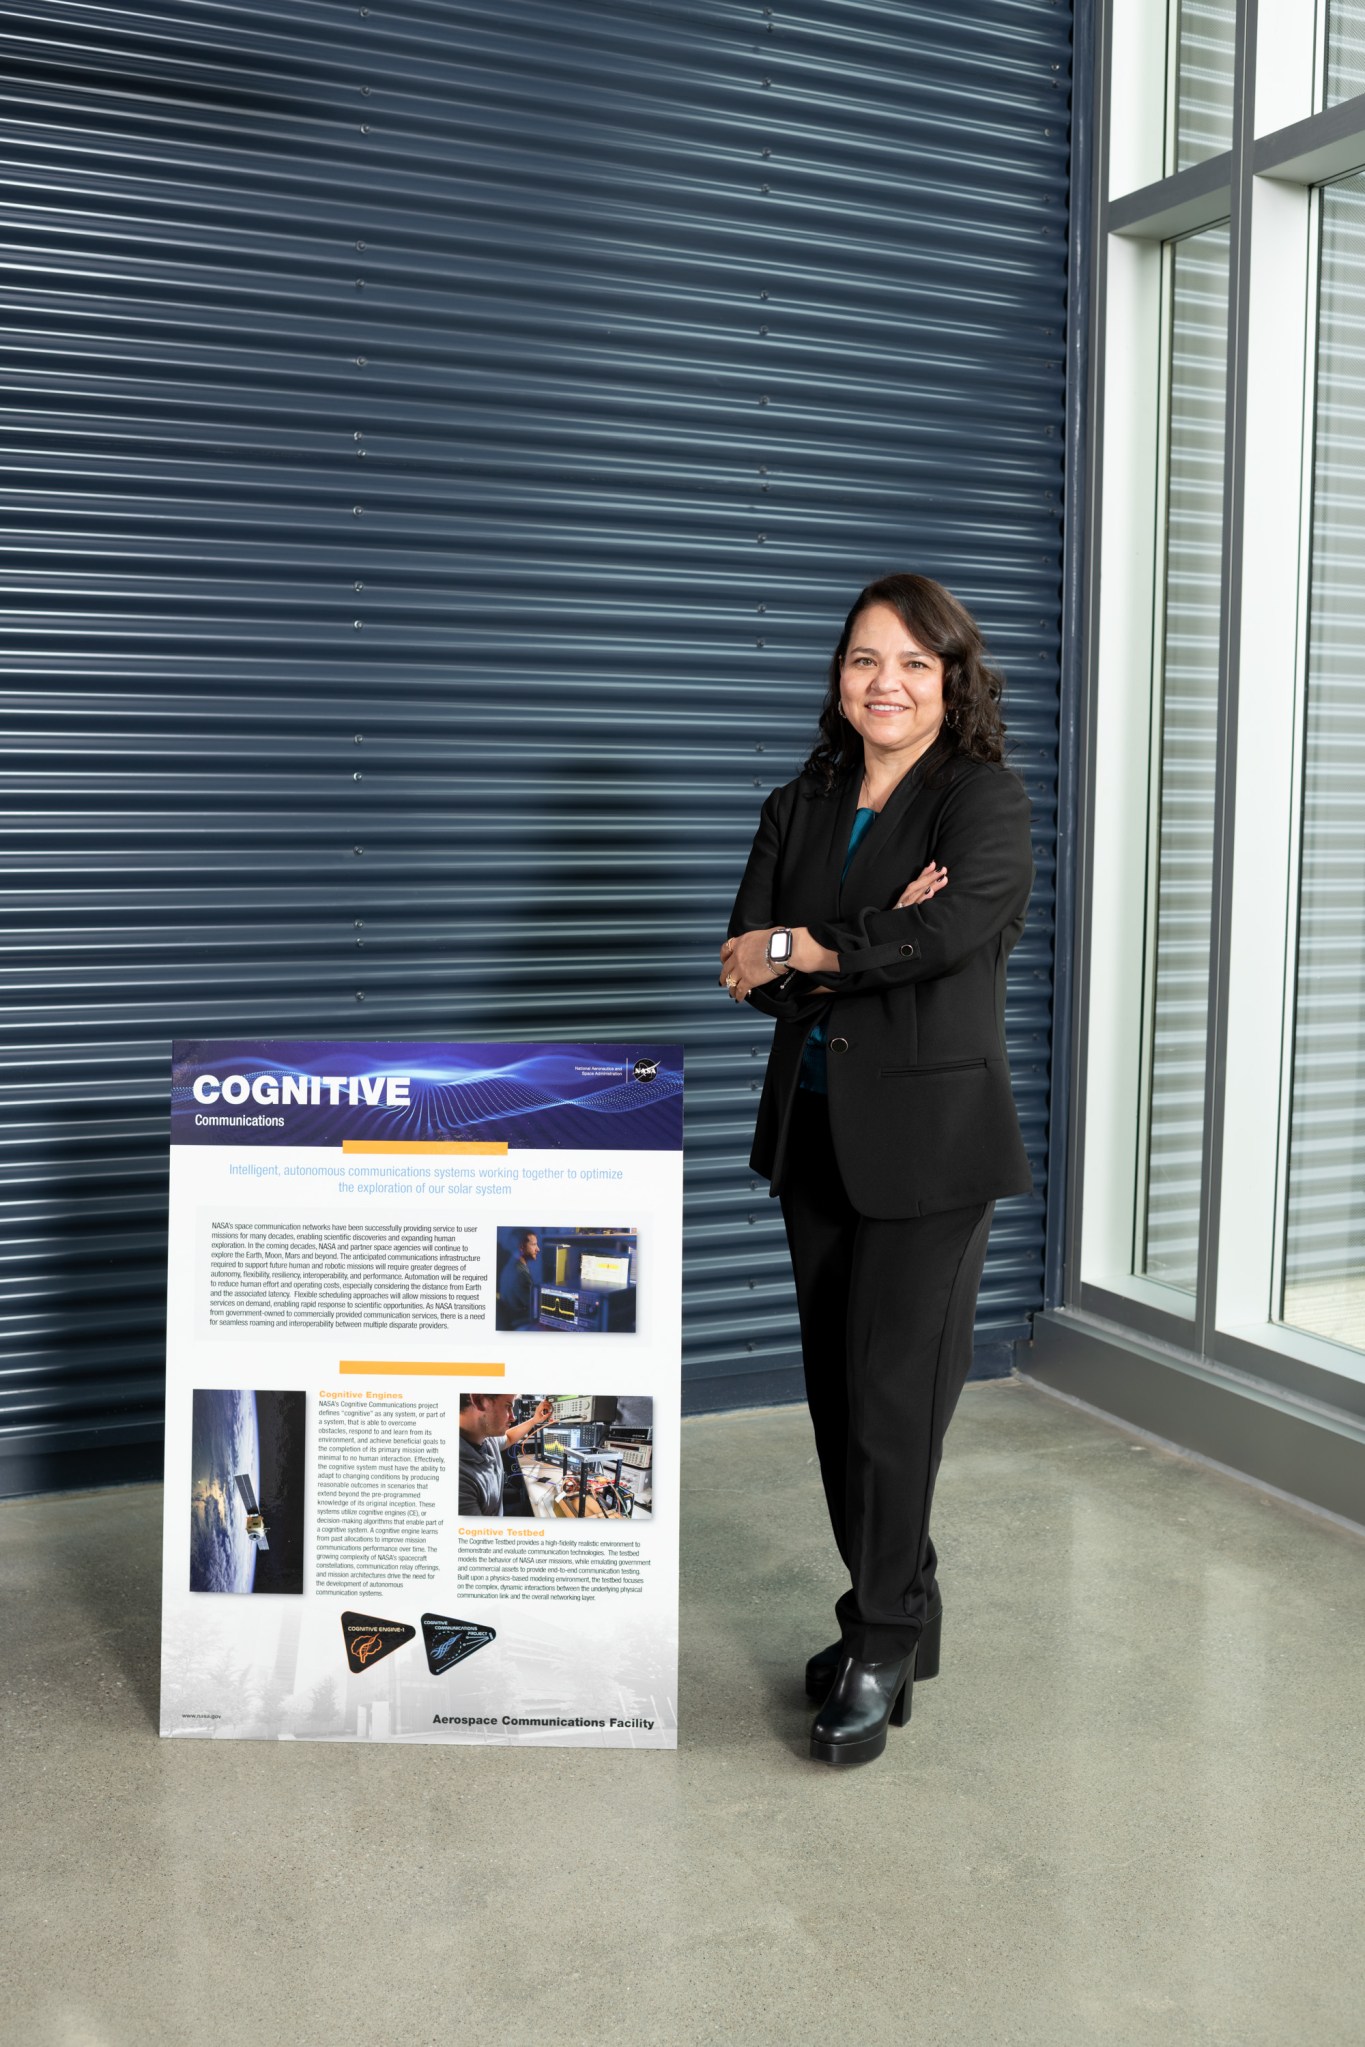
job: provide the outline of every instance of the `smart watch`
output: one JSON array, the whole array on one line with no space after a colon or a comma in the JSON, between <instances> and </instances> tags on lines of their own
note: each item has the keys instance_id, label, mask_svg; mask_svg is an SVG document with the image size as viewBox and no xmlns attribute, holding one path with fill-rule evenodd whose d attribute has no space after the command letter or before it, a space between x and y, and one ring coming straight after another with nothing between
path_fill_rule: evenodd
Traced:
<instances>
[{"instance_id":1,"label":"smart watch","mask_svg":"<svg viewBox=\"0 0 1365 2047\"><path fill-rule=\"evenodd\" d=\"M773 966L785 966L790 964L794 947L794 938L793 931L789 926L773 930L767 942L766 953L769 964Z\"/></svg>"}]
</instances>

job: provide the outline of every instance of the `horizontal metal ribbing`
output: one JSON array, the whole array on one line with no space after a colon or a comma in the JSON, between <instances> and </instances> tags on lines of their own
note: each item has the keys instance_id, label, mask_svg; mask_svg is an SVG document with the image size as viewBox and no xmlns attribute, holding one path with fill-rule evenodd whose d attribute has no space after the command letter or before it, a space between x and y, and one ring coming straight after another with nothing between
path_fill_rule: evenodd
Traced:
<instances>
[{"instance_id":1,"label":"horizontal metal ribbing","mask_svg":"<svg viewBox=\"0 0 1365 2047\"><path fill-rule=\"evenodd\" d=\"M3 703L4 1046L0 1072L0 1427L74 1445L155 1426L161 1365L168 1039L174 1034L682 1039L688 1051L686 1369L698 1385L795 1362L795 1324L777 1209L745 1164L769 1028L716 991L714 957L763 794L795 772L811 741L830 647L853 592L893 566L937 573L976 610L1007 676L1011 746L1032 799L1039 878L1028 932L1011 965L1007 1034L1037 1193L1001 1207L980 1307L982 1333L1019 1334L1041 1296L1056 789L1069 16L1046 0L907 10L886 0L775 10L714 0L462 4L90 5L8 9L0 122L9 161L6 342L10 654Z\"/></svg>"}]
</instances>

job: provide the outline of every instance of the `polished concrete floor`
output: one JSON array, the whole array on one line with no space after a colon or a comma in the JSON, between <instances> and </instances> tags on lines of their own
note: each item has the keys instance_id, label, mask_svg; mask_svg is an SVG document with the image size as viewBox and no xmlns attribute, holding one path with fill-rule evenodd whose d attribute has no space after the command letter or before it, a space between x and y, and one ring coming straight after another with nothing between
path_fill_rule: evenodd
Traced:
<instances>
[{"instance_id":1,"label":"polished concrete floor","mask_svg":"<svg viewBox=\"0 0 1365 2047\"><path fill-rule=\"evenodd\" d=\"M800 1670L837 1588L803 1414L784 1409L686 1424L681 1747L677 1754L164 1742L155 1735L160 1490L146 1487L0 1506L0 1775L0 2041L31 2047L156 2047L222 2039L265 2047L351 2041L565 2047L604 2043L880 2043L1332 2047L1365 2041L1365 1541L1016 1383L969 1386L952 1431L935 1514L947 1607L942 1678L916 1692L912 1720L873 1767L839 1774L808 1762Z\"/></svg>"}]
</instances>

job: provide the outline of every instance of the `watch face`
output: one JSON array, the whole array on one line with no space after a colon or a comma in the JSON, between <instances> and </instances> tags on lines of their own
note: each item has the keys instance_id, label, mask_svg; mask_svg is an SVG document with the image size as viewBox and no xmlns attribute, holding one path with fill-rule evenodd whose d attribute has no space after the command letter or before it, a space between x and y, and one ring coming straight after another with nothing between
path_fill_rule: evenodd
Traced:
<instances>
[{"instance_id":1,"label":"watch face","mask_svg":"<svg viewBox=\"0 0 1365 2047\"><path fill-rule=\"evenodd\" d=\"M774 963L786 962L790 957L793 947L793 934L790 929L774 931L770 940L768 949L770 961Z\"/></svg>"}]
</instances>

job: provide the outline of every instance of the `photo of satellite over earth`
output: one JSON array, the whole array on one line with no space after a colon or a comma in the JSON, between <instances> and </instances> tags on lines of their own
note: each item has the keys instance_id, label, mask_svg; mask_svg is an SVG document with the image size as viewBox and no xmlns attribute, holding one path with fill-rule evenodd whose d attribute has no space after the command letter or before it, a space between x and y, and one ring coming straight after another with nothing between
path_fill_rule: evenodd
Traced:
<instances>
[{"instance_id":1,"label":"photo of satellite over earth","mask_svg":"<svg viewBox=\"0 0 1365 2047\"><path fill-rule=\"evenodd\" d=\"M239 1594L303 1594L306 1417L306 1395L301 1391L196 1388L193 1393L190 1591Z\"/></svg>"}]
</instances>

